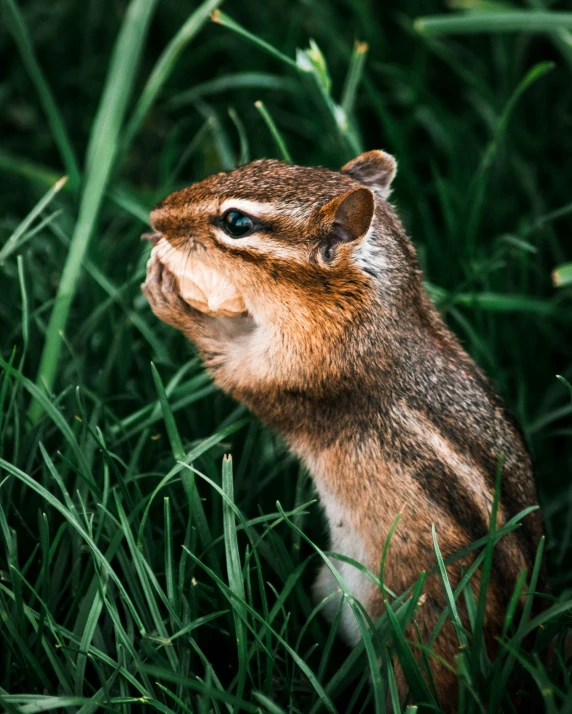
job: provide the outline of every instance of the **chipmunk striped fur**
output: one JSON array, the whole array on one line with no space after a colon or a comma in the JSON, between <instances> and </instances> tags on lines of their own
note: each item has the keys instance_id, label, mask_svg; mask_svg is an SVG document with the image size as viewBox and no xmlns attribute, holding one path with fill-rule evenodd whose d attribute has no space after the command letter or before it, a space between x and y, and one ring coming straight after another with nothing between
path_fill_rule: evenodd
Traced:
<instances>
[{"instance_id":1,"label":"chipmunk striped fur","mask_svg":"<svg viewBox=\"0 0 572 714\"><path fill-rule=\"evenodd\" d=\"M396 593L402 592L436 564L431 531L433 522L444 557L486 534L499 458L504 459L499 525L537 501L529 453L518 427L485 377L443 321L425 291L414 248L387 197L397 168L394 158L381 151L370 151L349 162L339 172L264 159L207 178L166 198L150 213L153 231L186 254L189 267L203 255L238 289L248 310L234 317L207 316L182 301L176 278L156 256L151 258L143 290L155 314L193 340L218 386L242 402L281 435L310 470L330 527L331 549L355 559L377 574L385 538L398 512L403 514L390 546L383 582ZM502 538L496 549L486 617L486 636L491 654L517 574L531 565L543 526L537 511L526 517L521 528ZM374 584L350 564L335 562L347 585L374 620L384 612L383 597ZM427 641L446 603L438 575L426 579L424 601L414 615L422 638ZM437 662L433 676L445 710L456 711L455 676ZM433 645L436 652L452 665L460 643L451 625L447 624ZM321 569L314 588L321 599L338 587L327 568ZM343 611L343 635L352 644L360 637L350 609ZM464 559L447 567L452 584L458 584ZM398 669L400 696L406 697L407 685Z\"/></svg>"}]
</instances>

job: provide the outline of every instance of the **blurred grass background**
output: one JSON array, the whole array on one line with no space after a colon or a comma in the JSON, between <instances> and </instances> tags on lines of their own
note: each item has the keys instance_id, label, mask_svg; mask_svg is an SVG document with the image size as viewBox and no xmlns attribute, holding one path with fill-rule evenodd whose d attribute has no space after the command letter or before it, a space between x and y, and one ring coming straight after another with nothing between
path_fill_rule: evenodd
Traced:
<instances>
[{"instance_id":1,"label":"blurred grass background","mask_svg":"<svg viewBox=\"0 0 572 714\"><path fill-rule=\"evenodd\" d=\"M362 150L383 147L400 163L392 197L418 250L431 294L470 353L487 372L523 426L533 451L547 534L546 553L554 596L565 598L572 588L572 405L566 380L572 381L572 18L569 4L414 1L380 3L354 0L226 2L215 23L208 16L221 4L143 0L40 3L2 0L0 34L0 344L4 370L0 393L1 516L0 595L5 646L0 657L0 685L9 693L69 695L68 711L95 711L106 696L124 697L116 711L135 711L133 678L169 711L222 711L251 689L273 695L247 701L263 710L316 711L320 700L312 679L269 633L234 646L243 621L230 618L223 593L188 553L196 555L267 619L278 591L284 594L274 626L325 683L349 652L332 641L328 625L312 617L307 591L316 562L302 536L280 518L275 502L290 512L314 498L307 477L276 439L213 386L183 338L154 318L139 291L149 247L139 242L150 207L168 193L212 173L255 158L291 156L293 162L337 168ZM342 696L341 712L369 705L362 666L360 688L344 669L330 690ZM174 700L141 671L151 665L201 679L173 685ZM315 503L292 517L311 539L324 547L324 526ZM248 520L256 545L234 532L231 501ZM41 701L4 700L5 711L43 711ZM234 454L234 488L221 477L221 455ZM236 554L252 581L226 569ZM197 476L175 462L193 463L212 483ZM117 570L116 583L95 550ZM165 644L175 630L186 632L173 644Z\"/></svg>"}]
</instances>

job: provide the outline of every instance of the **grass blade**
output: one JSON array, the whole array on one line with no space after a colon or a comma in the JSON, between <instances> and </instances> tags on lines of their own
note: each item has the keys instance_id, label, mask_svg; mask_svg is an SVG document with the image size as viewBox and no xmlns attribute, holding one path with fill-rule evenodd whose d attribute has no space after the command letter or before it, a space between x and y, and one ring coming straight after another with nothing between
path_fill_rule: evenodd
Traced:
<instances>
[{"instance_id":1,"label":"grass blade","mask_svg":"<svg viewBox=\"0 0 572 714\"><path fill-rule=\"evenodd\" d=\"M401 714L401 709L397 685L393 668L389 656L387 659L386 666L388 682L388 687L393 714Z\"/></svg>"},{"instance_id":2,"label":"grass blade","mask_svg":"<svg viewBox=\"0 0 572 714\"><path fill-rule=\"evenodd\" d=\"M381 595L385 596L388 592L384 582L385 568L390 545L391 545L391 540L398 526L402 516L402 513L398 513L395 518L389 530L384 543L380 566L380 574L379 578Z\"/></svg>"},{"instance_id":3,"label":"grass blade","mask_svg":"<svg viewBox=\"0 0 572 714\"><path fill-rule=\"evenodd\" d=\"M94 484L91 474L91 470L72 430L60 411L50 398L49 398L10 364L4 361L0 355L0 365L6 372L14 377L17 381L21 383L30 394L34 398L40 403L47 414L63 435L75 454L85 480L93 486Z\"/></svg>"},{"instance_id":4,"label":"grass blade","mask_svg":"<svg viewBox=\"0 0 572 714\"><path fill-rule=\"evenodd\" d=\"M471 650L470 650L468 671L473 682L478 675L481 649L485 646L483 638L488 586L493 565L493 555L499 505L500 501L503 459L501 455L497 469L494 493L484 558L481 574L479 594L477 605Z\"/></svg>"},{"instance_id":5,"label":"grass blade","mask_svg":"<svg viewBox=\"0 0 572 714\"><path fill-rule=\"evenodd\" d=\"M173 413L166 394L161 378L154 364L151 362L151 369L155 386L162 412L164 421L175 460L180 461L184 460L185 455L181 439L176 424Z\"/></svg>"},{"instance_id":6,"label":"grass blade","mask_svg":"<svg viewBox=\"0 0 572 714\"><path fill-rule=\"evenodd\" d=\"M220 5L223 0L205 0L189 17L169 43L160 56L152 70L124 132L122 143L123 149L127 148L139 129L146 115L175 66L178 59L187 46L202 28L213 11Z\"/></svg>"},{"instance_id":7,"label":"grass blade","mask_svg":"<svg viewBox=\"0 0 572 714\"><path fill-rule=\"evenodd\" d=\"M499 10L492 12L481 11L477 12L430 16L417 18L414 23L415 29L420 33L427 36L484 32L498 33L503 32L552 32L556 30L572 29L572 13L548 11Z\"/></svg>"},{"instance_id":8,"label":"grass blade","mask_svg":"<svg viewBox=\"0 0 572 714\"><path fill-rule=\"evenodd\" d=\"M367 627L362 606L349 591L339 573L324 552L319 549L286 515L278 502L277 507L290 527L296 531L316 552L324 562L334 577L340 588L346 603L350 607L358 625L367 655L370 669L376 712L385 712L385 702L383 696L383 685L380 674L378 654L375 650L372 630Z\"/></svg>"},{"instance_id":9,"label":"grass blade","mask_svg":"<svg viewBox=\"0 0 572 714\"><path fill-rule=\"evenodd\" d=\"M543 535L539 543L529 585L516 634L509 643L514 646L520 646L526 627L529 622L534 597L532 593L535 592L541 570L545 539ZM514 650L509 647L507 659L501 669L500 662L497 662L497 670L494 677L492 692L491 703L495 705L499 704L507 686L509 678L513 668L515 660ZM512 613L516 603L512 604L518 591L516 588L508 608L507 618ZM508 628L505 622L502 634L502 641L505 641ZM522 579L520 576L517 582L517 588Z\"/></svg>"},{"instance_id":10,"label":"grass blade","mask_svg":"<svg viewBox=\"0 0 572 714\"><path fill-rule=\"evenodd\" d=\"M115 583L125 600L125 602L142 634L146 632L141 620L122 582L110 565L104 555L84 528L68 509L63 506L50 492L24 472L3 459L0 459L0 466L5 469L8 473L15 477L37 493L53 507L62 514L82 538L92 553L96 561Z\"/></svg>"},{"instance_id":11,"label":"grass blade","mask_svg":"<svg viewBox=\"0 0 572 714\"><path fill-rule=\"evenodd\" d=\"M335 707L310 668L282 636L275 630L252 608L245 601L241 601L238 605L238 610L239 614L244 610L252 617L260 622L282 645L290 655L297 665L304 673L318 694L322 704L325 708L333 714L337 714ZM207 566L191 552L187 551L189 555L197 565L201 567L217 585L228 599L233 608L237 608L237 602L239 599L231 589ZM253 633L256 636L249 623L245 620L245 624Z\"/></svg>"},{"instance_id":12,"label":"grass blade","mask_svg":"<svg viewBox=\"0 0 572 714\"><path fill-rule=\"evenodd\" d=\"M17 250L19 240L26 232L32 223L42 212L56 196L66 183L68 177L61 177L53 186L40 200L28 214L8 239L0 251L0 265L4 263L11 253Z\"/></svg>"},{"instance_id":13,"label":"grass blade","mask_svg":"<svg viewBox=\"0 0 572 714\"><path fill-rule=\"evenodd\" d=\"M281 135L273 120L263 102L259 100L255 102L255 106L261 115L269 130L278 148L282 159L287 162L292 163L291 156Z\"/></svg>"},{"instance_id":14,"label":"grass blade","mask_svg":"<svg viewBox=\"0 0 572 714\"><path fill-rule=\"evenodd\" d=\"M394 613L391 605L386 600L386 610L393 635L393 643L408 684L415 700L420 703L435 704L433 696L414 657L406 640L401 626Z\"/></svg>"},{"instance_id":15,"label":"grass blade","mask_svg":"<svg viewBox=\"0 0 572 714\"><path fill-rule=\"evenodd\" d=\"M238 546L236 523L234 513L227 500L223 499L224 536L227 571L229 586L236 596L236 606L233 610L239 666L236 696L242 698L246 682L248 664L248 646L244 622L247 616L246 610L240 607L240 602L246 602L246 596ZM224 456L222 467L222 487L230 502L234 502L232 460L230 456Z\"/></svg>"},{"instance_id":16,"label":"grass blade","mask_svg":"<svg viewBox=\"0 0 572 714\"><path fill-rule=\"evenodd\" d=\"M481 216L482 208L490 178L492 166L497 154L514 110L520 98L531 85L554 68L554 62L541 62L532 67L521 80L511 95L496 123L493 137L486 150L474 181L474 190L471 196L471 204L466 232L468 245L473 249L476 239L478 226Z\"/></svg>"},{"instance_id":17,"label":"grass blade","mask_svg":"<svg viewBox=\"0 0 572 714\"><path fill-rule=\"evenodd\" d=\"M122 528L131 556L132 562L136 570L145 599L145 603L152 618L155 629L160 637L165 641L170 640L154 593L154 588L159 590L156 579L149 577L149 567L141 551L137 546L130 524L116 490L114 493L116 506ZM166 651L167 657L174 671L178 671L178 658L173 648L167 646ZM165 601L164 593L160 592L160 597Z\"/></svg>"},{"instance_id":18,"label":"grass blade","mask_svg":"<svg viewBox=\"0 0 572 714\"><path fill-rule=\"evenodd\" d=\"M239 91L243 89L263 89L271 91L288 92L295 92L298 83L290 79L266 72L239 72L223 75L195 85L191 88L174 96L167 101L167 106L175 108L184 105L193 105L199 99L205 96L232 91Z\"/></svg>"},{"instance_id":19,"label":"grass blade","mask_svg":"<svg viewBox=\"0 0 572 714\"><path fill-rule=\"evenodd\" d=\"M466 635L457 610L455 600L444 562L441 553L438 543L436 533L435 524L432 524L432 536L435 553L445 594L447 604L461 647L466 649L468 643Z\"/></svg>"},{"instance_id":20,"label":"grass blade","mask_svg":"<svg viewBox=\"0 0 572 714\"><path fill-rule=\"evenodd\" d=\"M347 116L353 112L357 90L360 81L363 74L364 66L368 50L369 49L367 43L356 41L352 54L347 75L342 93L341 106Z\"/></svg>"},{"instance_id":21,"label":"grass blade","mask_svg":"<svg viewBox=\"0 0 572 714\"><path fill-rule=\"evenodd\" d=\"M215 10L210 17L212 21L229 29L248 40L270 55L279 60L285 64L297 69L297 65L295 61L279 51L271 45L248 31L226 14L219 10Z\"/></svg>"},{"instance_id":22,"label":"grass blade","mask_svg":"<svg viewBox=\"0 0 572 714\"><path fill-rule=\"evenodd\" d=\"M29 303L25 277L23 256L19 255L17 258L18 275L20 284L22 304L22 329L23 351L20 363L20 369L23 364L28 347L30 331L29 326Z\"/></svg>"},{"instance_id":23,"label":"grass blade","mask_svg":"<svg viewBox=\"0 0 572 714\"><path fill-rule=\"evenodd\" d=\"M134 81L135 75L150 19L157 0L131 0L116 41L98 111L92 127L86 159L86 178L79 209L79 213L58 288L55 303L51 313L37 376L37 385L50 392L56 377L60 353L70 308L80 280L82 265L90 239L92 235L110 177L117 148L120 128ZM30 406L29 417L35 423L42 413L42 407L36 399Z\"/></svg>"},{"instance_id":24,"label":"grass blade","mask_svg":"<svg viewBox=\"0 0 572 714\"><path fill-rule=\"evenodd\" d=\"M228 436L247 424L249 420L243 419L218 432L200 443L187 454L185 458L185 462L178 462L166 475L155 488L149 498L141 521L141 525L139 531L138 542L142 543L142 536L152 503L159 492L168 483L190 463ZM200 514L200 521L206 521L200 500L193 482L193 488L194 492L193 501L193 516L196 517ZM209 543L204 543L205 548Z\"/></svg>"}]
</instances>

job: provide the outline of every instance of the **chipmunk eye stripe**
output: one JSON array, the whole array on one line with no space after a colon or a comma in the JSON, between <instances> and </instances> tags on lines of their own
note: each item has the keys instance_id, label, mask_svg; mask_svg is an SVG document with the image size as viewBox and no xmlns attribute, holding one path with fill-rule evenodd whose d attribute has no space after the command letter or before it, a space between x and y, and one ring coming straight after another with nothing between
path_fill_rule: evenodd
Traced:
<instances>
[{"instance_id":1,"label":"chipmunk eye stripe","mask_svg":"<svg viewBox=\"0 0 572 714\"><path fill-rule=\"evenodd\" d=\"M220 216L230 209L233 209L243 212L253 218L258 217L265 218L277 214L276 205L272 203L259 202L242 199L232 199L227 199L220 205L219 210Z\"/></svg>"}]
</instances>

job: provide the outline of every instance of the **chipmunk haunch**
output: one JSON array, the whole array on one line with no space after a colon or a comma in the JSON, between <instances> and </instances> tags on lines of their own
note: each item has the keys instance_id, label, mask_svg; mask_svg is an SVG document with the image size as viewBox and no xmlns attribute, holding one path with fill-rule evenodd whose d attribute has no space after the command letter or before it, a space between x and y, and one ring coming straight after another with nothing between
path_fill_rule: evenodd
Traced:
<instances>
[{"instance_id":1,"label":"chipmunk haunch","mask_svg":"<svg viewBox=\"0 0 572 714\"><path fill-rule=\"evenodd\" d=\"M402 592L436 564L430 525L434 523L444 557L486 534L499 459L503 464L499 525L537 501L529 454L520 432L486 378L451 333L425 292L414 248L387 198L397 162L383 151L369 151L335 171L263 159L211 177L167 197L151 213L152 229L184 258L184 268L174 272L154 249L143 289L155 314L193 340L218 385L248 406L281 435L311 471L330 527L331 549L355 559L377 574L384 542L397 513L403 514L390 546L383 582L396 593ZM543 526L537 511L527 516L521 527L502 538L497 545L487 607L486 634L491 654L518 571L531 566ZM246 309L235 316L209 314L186 303L177 278L206 263L230 284ZM430 576L424 584L425 600L414 615L422 637L427 641L446 603L440 576ZM352 565L336 562L348 586L374 619L383 613L383 598L375 586ZM455 711L455 676L437 663L434 675L444 708ZM451 625L445 625L433 647L452 666L460 644ZM321 570L314 589L320 599L337 587L328 569ZM351 611L343 611L343 634L350 643L359 637ZM450 581L456 585L469 556L448 566ZM406 695L407 684L398 670L400 693Z\"/></svg>"}]
</instances>

